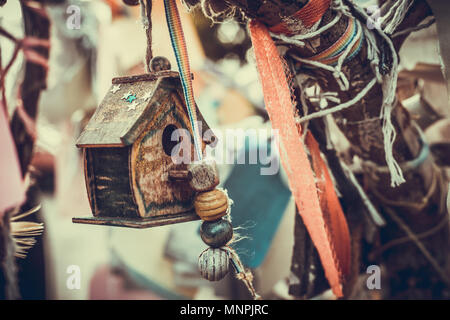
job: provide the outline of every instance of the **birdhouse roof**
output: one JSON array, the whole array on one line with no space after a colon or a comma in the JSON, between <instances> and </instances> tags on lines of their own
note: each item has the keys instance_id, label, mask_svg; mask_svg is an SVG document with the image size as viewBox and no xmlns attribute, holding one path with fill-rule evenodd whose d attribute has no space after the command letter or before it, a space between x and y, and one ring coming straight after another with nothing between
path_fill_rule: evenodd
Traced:
<instances>
[{"instance_id":1,"label":"birdhouse roof","mask_svg":"<svg viewBox=\"0 0 450 320\"><path fill-rule=\"evenodd\" d=\"M77 143L77 147L121 147L133 144L146 127L146 125L163 105L162 101L166 100L169 96L170 92L177 91L183 98L181 83L177 72L169 71L163 71L155 73L134 76L114 78L111 87L78 139ZM203 123L204 130L210 129L197 108L198 117Z\"/></svg>"}]
</instances>

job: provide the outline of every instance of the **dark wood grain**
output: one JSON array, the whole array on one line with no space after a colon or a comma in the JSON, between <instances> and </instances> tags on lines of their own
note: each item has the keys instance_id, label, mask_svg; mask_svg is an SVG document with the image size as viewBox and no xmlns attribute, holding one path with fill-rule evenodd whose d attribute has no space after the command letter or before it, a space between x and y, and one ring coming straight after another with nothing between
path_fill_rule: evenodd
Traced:
<instances>
[{"instance_id":1,"label":"dark wood grain","mask_svg":"<svg viewBox=\"0 0 450 320\"><path fill-rule=\"evenodd\" d=\"M87 178L87 184L89 185L88 194L90 194L91 203L94 207L93 213L95 216L122 217L126 217L135 218L139 217L138 209L133 198L130 182L130 169L128 163L130 147L123 147L121 148L91 148L86 150ZM91 176L92 172L94 176Z\"/></svg>"},{"instance_id":2,"label":"dark wood grain","mask_svg":"<svg viewBox=\"0 0 450 320\"><path fill-rule=\"evenodd\" d=\"M110 226L121 227L136 228L140 229L154 227L162 226L170 224L188 222L198 220L200 219L194 211L190 211L177 214L173 214L165 216L161 216L144 218L140 218L132 219L134 218L112 217L93 217L73 218L71 222L75 223Z\"/></svg>"}]
</instances>

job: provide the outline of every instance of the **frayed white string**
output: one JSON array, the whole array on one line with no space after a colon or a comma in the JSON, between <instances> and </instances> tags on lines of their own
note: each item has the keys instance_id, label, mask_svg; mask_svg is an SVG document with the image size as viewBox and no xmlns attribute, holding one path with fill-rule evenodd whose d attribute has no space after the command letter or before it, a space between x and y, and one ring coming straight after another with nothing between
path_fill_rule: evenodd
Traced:
<instances>
[{"instance_id":1,"label":"frayed white string","mask_svg":"<svg viewBox=\"0 0 450 320\"><path fill-rule=\"evenodd\" d=\"M399 32L394 33L392 36L392 38L394 38L402 35L406 35L410 33L424 29L429 27L435 23L436 21L437 20L433 17L426 22L417 26L405 29Z\"/></svg>"},{"instance_id":2,"label":"frayed white string","mask_svg":"<svg viewBox=\"0 0 450 320\"><path fill-rule=\"evenodd\" d=\"M338 13L334 19L329 23L322 27L316 30L306 34L301 34L289 36L284 34L278 34L270 32L270 34L272 37L297 46L302 47L306 44L304 42L303 40L309 39L317 36L326 31L332 27L339 21L342 16L342 12L338 12Z\"/></svg>"},{"instance_id":3,"label":"frayed white string","mask_svg":"<svg viewBox=\"0 0 450 320\"><path fill-rule=\"evenodd\" d=\"M225 217L230 223L232 222L231 219L231 207L234 203L234 201L229 197L227 189L221 188L216 188L221 191L225 194L227 198L228 206Z\"/></svg>"},{"instance_id":4,"label":"frayed white string","mask_svg":"<svg viewBox=\"0 0 450 320\"><path fill-rule=\"evenodd\" d=\"M373 222L378 226L382 227L386 225L386 223L384 219L379 213L372 203L372 202L368 197L359 183L351 169L347 167L347 165L343 162L341 162L342 167L347 176L355 187L368 211L371 217Z\"/></svg>"},{"instance_id":5,"label":"frayed white string","mask_svg":"<svg viewBox=\"0 0 450 320\"><path fill-rule=\"evenodd\" d=\"M346 49L338 60L338 64L334 67L315 61L308 60L291 53L290 56L296 60L331 72L335 78L341 91L347 91L349 88L349 81L341 69L354 43L364 34L367 45L367 55L374 73L375 78L368 83L365 88L356 95L353 99L328 109L322 110L305 116L297 120L298 123L303 123L312 119L322 117L342 110L352 106L359 102L375 85L378 82L382 84L383 100L379 118L383 119L382 131L384 139L384 145L386 162L391 176L391 186L396 187L405 181L401 168L393 156L393 145L395 141L396 135L395 129L392 123L391 114L395 103L397 79L398 57L392 42L387 33L393 33L403 19L411 4L411 0L400 0L395 6L399 12L394 12L394 8L388 11L383 21L387 27L386 31L382 30L376 30L387 43L392 54L393 61L390 72L386 75L381 75L379 68L379 56L380 52L377 47L377 43L373 30L369 30L367 25L362 24L357 20L359 28L358 35ZM334 10L340 10L341 14L345 15L352 19L354 18L349 11L347 6L343 4L342 0L334 0L333 5ZM325 26L313 33L290 37L295 42L311 38L318 35ZM366 12L354 3L353 0L346 0L368 21L369 18ZM331 101L329 93L324 93L323 98ZM337 23L335 18L331 23L334 25Z\"/></svg>"},{"instance_id":6,"label":"frayed white string","mask_svg":"<svg viewBox=\"0 0 450 320\"><path fill-rule=\"evenodd\" d=\"M253 275L250 270L246 270L239 257L234 249L228 246L220 247L228 253L236 272L237 279L243 281L252 296L254 300L261 300L261 296L257 293L253 285Z\"/></svg>"},{"instance_id":7,"label":"frayed white string","mask_svg":"<svg viewBox=\"0 0 450 320\"><path fill-rule=\"evenodd\" d=\"M398 0L394 1L390 1L391 5L390 9L387 14L382 17L381 18L382 25L385 25L383 29L384 33L391 35L396 29L403 20L407 12L412 5L413 1L409 0Z\"/></svg>"},{"instance_id":8,"label":"frayed white string","mask_svg":"<svg viewBox=\"0 0 450 320\"><path fill-rule=\"evenodd\" d=\"M243 281L252 296L254 300L260 300L261 296L257 293L253 285L253 275L250 270L246 270L240 259L238 254L236 252L230 245L237 242L249 237L243 237L235 232L238 228L233 229L234 234L232 239L226 245L220 248L227 252L229 256L236 271L236 275L237 279ZM226 189L222 188L216 188L222 191L226 196L228 200L228 206L225 218L227 220L231 223L231 207L233 204L233 200L229 197Z\"/></svg>"},{"instance_id":9,"label":"frayed white string","mask_svg":"<svg viewBox=\"0 0 450 320\"><path fill-rule=\"evenodd\" d=\"M146 5L144 1L146 0L139 0L140 4L140 10L141 20L144 30L146 30L148 29L150 24L147 16L146 15L146 11L145 7Z\"/></svg>"},{"instance_id":10,"label":"frayed white string","mask_svg":"<svg viewBox=\"0 0 450 320\"><path fill-rule=\"evenodd\" d=\"M347 78L343 72L335 67L316 61L310 60L303 58L300 57L293 53L289 55L294 59L305 64L308 64L313 66L319 68L326 70L332 73L335 78L337 83L339 86L341 91L347 91L349 87L349 82Z\"/></svg>"},{"instance_id":11,"label":"frayed white string","mask_svg":"<svg viewBox=\"0 0 450 320\"><path fill-rule=\"evenodd\" d=\"M374 86L377 82L375 78L374 78L367 84L365 88L358 93L355 97L344 103L338 105L331 108L322 110L305 116L297 120L297 123L302 123L313 119L322 117L342 110L352 106L354 105L362 99Z\"/></svg>"},{"instance_id":12,"label":"frayed white string","mask_svg":"<svg viewBox=\"0 0 450 320\"><path fill-rule=\"evenodd\" d=\"M401 169L393 155L393 147L396 136L396 132L392 122L391 115L395 103L397 82L398 56L392 41L390 37L382 30L375 29L386 42L391 52L392 58L392 65L389 73L380 77L382 81L383 100L380 113L380 117L383 121L382 129L384 140L385 159L391 176L391 186L395 187L406 181L405 180ZM369 18L366 12L357 6L354 7L367 19ZM397 21L395 26L396 28L401 21ZM407 5L406 1L402 1L403 5ZM372 40L369 45L373 45ZM352 3L352 0L346 0ZM378 77L377 72L376 75Z\"/></svg>"}]
</instances>

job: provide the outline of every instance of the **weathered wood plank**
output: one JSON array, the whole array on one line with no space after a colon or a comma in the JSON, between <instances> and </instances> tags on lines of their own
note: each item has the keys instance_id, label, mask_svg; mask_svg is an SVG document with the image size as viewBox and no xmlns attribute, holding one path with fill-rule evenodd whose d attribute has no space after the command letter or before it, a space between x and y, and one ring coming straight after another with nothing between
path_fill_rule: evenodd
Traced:
<instances>
[{"instance_id":1,"label":"weathered wood plank","mask_svg":"<svg viewBox=\"0 0 450 320\"><path fill-rule=\"evenodd\" d=\"M189 211L177 214L173 214L169 215L145 218L138 218L108 217L87 217L73 218L71 222L76 223L112 226L120 227L139 228L139 229L146 228L168 225L169 224L187 222L201 219L196 215L195 211Z\"/></svg>"},{"instance_id":2,"label":"weathered wood plank","mask_svg":"<svg viewBox=\"0 0 450 320\"><path fill-rule=\"evenodd\" d=\"M93 212L94 216L138 217L139 216L136 204L135 204L130 184L129 163L129 157L130 147L124 147L122 148L108 148L88 149L90 164L88 173L89 189L91 193L90 197L93 198L94 208ZM90 182L92 172L94 181Z\"/></svg>"},{"instance_id":3,"label":"weathered wood plank","mask_svg":"<svg viewBox=\"0 0 450 320\"><path fill-rule=\"evenodd\" d=\"M187 129L190 134L192 131L187 115L184 109L184 105L176 92L167 91L165 99L160 101L161 105L158 110L153 119L147 121L147 126L143 133L133 144L131 156L131 168L133 189L141 217L147 217L159 215L174 214L192 209L195 194L188 181L175 181L169 178L169 171L173 169L182 169L180 166L175 164L170 154L167 154L163 147L163 134L166 127L171 126L178 129ZM189 138L191 142L188 158L191 159L194 154L192 138L191 133Z\"/></svg>"}]
</instances>

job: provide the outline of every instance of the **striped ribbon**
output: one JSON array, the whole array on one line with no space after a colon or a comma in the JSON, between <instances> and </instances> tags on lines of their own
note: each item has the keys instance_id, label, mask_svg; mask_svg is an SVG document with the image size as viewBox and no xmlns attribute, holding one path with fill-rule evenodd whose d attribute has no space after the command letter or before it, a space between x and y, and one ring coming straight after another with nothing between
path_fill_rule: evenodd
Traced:
<instances>
[{"instance_id":1,"label":"striped ribbon","mask_svg":"<svg viewBox=\"0 0 450 320\"><path fill-rule=\"evenodd\" d=\"M177 6L175 0L164 0L166 17L171 40L175 55L179 71L180 77L189 118L193 133L194 146L198 159L196 160L200 160L203 158L201 144L201 134L198 127L196 108L194 97L189 58L181 22Z\"/></svg>"},{"instance_id":2,"label":"striped ribbon","mask_svg":"<svg viewBox=\"0 0 450 320\"><path fill-rule=\"evenodd\" d=\"M201 134L198 129L197 122L197 117L193 92L192 82L188 54L185 40L180 18L175 0L164 0L166 16L173 49L174 50L178 66L185 99L189 117L194 136L194 146L198 156L198 160L202 160L201 138ZM237 253L230 247L226 246L221 249L225 249L228 253L235 269L237 273L237 278L244 282L254 299L259 299L261 298L256 292L252 284L253 276L250 271L246 271Z\"/></svg>"},{"instance_id":3,"label":"striped ribbon","mask_svg":"<svg viewBox=\"0 0 450 320\"><path fill-rule=\"evenodd\" d=\"M355 18L349 19L347 27L345 31L342 35L332 46L316 55L315 55L306 59L319 62L331 66L336 66L339 59L348 47L348 46L352 45L352 49L350 51L347 56L346 61L351 59L358 54L362 46L364 38L364 33L360 32L361 26L357 23ZM359 39L355 40L359 33L360 34ZM312 66L304 66L310 68Z\"/></svg>"}]
</instances>

